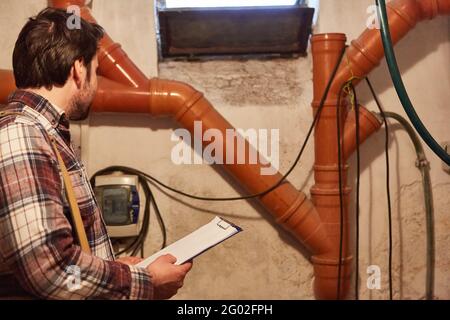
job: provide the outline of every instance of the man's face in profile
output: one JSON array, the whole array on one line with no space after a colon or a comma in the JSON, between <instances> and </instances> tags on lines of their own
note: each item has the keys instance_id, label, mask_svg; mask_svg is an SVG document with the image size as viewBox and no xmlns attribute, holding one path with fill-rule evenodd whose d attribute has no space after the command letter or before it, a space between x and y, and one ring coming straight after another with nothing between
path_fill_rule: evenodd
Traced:
<instances>
[{"instance_id":1,"label":"man's face in profile","mask_svg":"<svg viewBox=\"0 0 450 320\"><path fill-rule=\"evenodd\" d=\"M90 65L90 77L88 77L88 72L86 73L86 77L83 81L82 88L75 94L70 103L71 104L70 109L70 120L75 121L85 120L88 117L91 105L96 93L98 84L97 79L98 57L95 55Z\"/></svg>"}]
</instances>

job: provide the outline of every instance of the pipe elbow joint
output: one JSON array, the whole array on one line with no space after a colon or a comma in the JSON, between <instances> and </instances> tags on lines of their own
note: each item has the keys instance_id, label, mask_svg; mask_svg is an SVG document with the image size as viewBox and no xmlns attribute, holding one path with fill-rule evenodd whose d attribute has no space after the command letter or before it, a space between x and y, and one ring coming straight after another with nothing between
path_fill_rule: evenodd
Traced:
<instances>
[{"instance_id":1,"label":"pipe elbow joint","mask_svg":"<svg viewBox=\"0 0 450 320\"><path fill-rule=\"evenodd\" d=\"M150 107L152 115L156 116L167 115L173 115L178 122L188 110L198 101L203 98L203 94L195 89L191 86L185 83L177 81L160 79L158 78L154 78L150 80Z\"/></svg>"},{"instance_id":2,"label":"pipe elbow joint","mask_svg":"<svg viewBox=\"0 0 450 320\"><path fill-rule=\"evenodd\" d=\"M359 144L361 145L371 136L381 128L382 124L381 120L373 113L369 111L363 106L359 106ZM351 156L358 146L356 138L356 117L355 112L350 112L347 117L346 122L345 120L343 139L344 158L347 159Z\"/></svg>"}]
</instances>

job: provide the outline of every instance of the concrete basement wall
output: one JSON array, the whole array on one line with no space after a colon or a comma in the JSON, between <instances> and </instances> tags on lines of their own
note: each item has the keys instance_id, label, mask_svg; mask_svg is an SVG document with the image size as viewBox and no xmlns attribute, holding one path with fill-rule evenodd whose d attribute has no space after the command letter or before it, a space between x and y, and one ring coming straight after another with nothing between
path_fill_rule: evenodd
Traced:
<instances>
[{"instance_id":1,"label":"concrete basement wall","mask_svg":"<svg viewBox=\"0 0 450 320\"><path fill-rule=\"evenodd\" d=\"M120 43L135 62L148 75L187 82L203 92L218 110L237 128L280 128L280 169L285 172L295 157L312 119L312 69L311 56L297 59L258 61L157 62L152 0L93 0L94 15L116 41ZM168 243L174 241L212 219L214 215L222 215L242 226L246 231L196 259L194 267L176 298L181 299L312 299L312 268L297 243L273 223L270 217L254 202L212 203L188 200L153 189L168 229ZM86 123L81 124L82 140L82 156L90 174L109 165L127 165L152 174L174 187L193 193L208 196L239 195L240 191L226 176L206 165L174 165L170 159L170 152L175 143L170 140L171 132L179 126L170 120L122 114L118 115L92 115ZM415 165L415 152L406 134L393 122L390 144L394 247L394 299L423 299L425 292L425 216L420 174ZM450 82L450 21L447 16L422 23L395 48L407 88L424 122L439 141L450 141L450 110L448 106ZM360 273L361 299L388 299L387 240L387 211L385 190L384 135L380 132L368 140L361 150L362 167L361 188ZM440 161L426 148L427 156L431 162L435 212L436 250L435 275L435 297L441 299L450 299L450 197L450 176L442 171ZM369 15L365 12L373 0L322 0L320 16L315 32L346 32L349 40L359 35ZM47 4L42 0L0 1L0 44L3 49L0 54L0 68L11 68L11 56L15 40L27 17L36 13ZM386 109L404 114L391 84L384 62L370 77ZM313 144L311 140L298 167L289 179L294 185L308 193L312 184ZM154 215L144 253L148 255L157 250L162 239ZM381 268L381 290L369 290L366 286L367 277L366 268L374 264ZM361 102L372 110L376 108L364 84L358 87ZM354 181L355 158L351 158L351 181Z\"/></svg>"}]
</instances>

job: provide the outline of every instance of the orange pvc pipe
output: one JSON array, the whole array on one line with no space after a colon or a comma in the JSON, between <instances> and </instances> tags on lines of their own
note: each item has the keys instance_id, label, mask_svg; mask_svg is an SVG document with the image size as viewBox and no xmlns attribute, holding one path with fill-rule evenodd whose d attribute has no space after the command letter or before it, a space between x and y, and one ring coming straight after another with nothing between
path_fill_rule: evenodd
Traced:
<instances>
[{"instance_id":1,"label":"orange pvc pipe","mask_svg":"<svg viewBox=\"0 0 450 320\"><path fill-rule=\"evenodd\" d=\"M315 274L314 291L317 299L336 299L340 245L340 200L338 154L336 109L337 105L337 95L329 94L315 128L315 159L314 170L315 184L311 189L312 200L319 214L322 221L327 226L327 233L332 245L331 250L321 257L313 256L312 260ZM345 34L323 34L313 36L311 40L311 48L313 56L313 69L314 99L312 103L314 114L316 114L325 88L331 76L332 71L339 60L340 54L345 46L346 38ZM342 251L341 284L339 298L346 298L350 287L351 266L352 258L349 243L349 232L350 224L348 212L350 189L347 185L347 174L348 166L345 162L344 152L341 156L344 200L343 221L343 236ZM342 105L339 120L342 133L347 114L346 110Z\"/></svg>"},{"instance_id":2,"label":"orange pvc pipe","mask_svg":"<svg viewBox=\"0 0 450 320\"><path fill-rule=\"evenodd\" d=\"M85 0L50 0L49 2L49 6L52 7L61 9L65 9L70 6L75 6L84 7L86 2Z\"/></svg>"},{"instance_id":3,"label":"orange pvc pipe","mask_svg":"<svg viewBox=\"0 0 450 320\"><path fill-rule=\"evenodd\" d=\"M5 104L7 101L7 97L16 89L14 76L12 71L6 70L1 70L0 68L0 104Z\"/></svg>"},{"instance_id":4,"label":"orange pvc pipe","mask_svg":"<svg viewBox=\"0 0 450 320\"><path fill-rule=\"evenodd\" d=\"M364 107L360 105L359 108L359 140L360 144L364 143L371 135L380 129L382 124L380 119ZM343 135L343 151L344 159L348 159L352 155L356 149L357 145L356 140L356 115L354 111L349 112L345 121Z\"/></svg>"}]
</instances>

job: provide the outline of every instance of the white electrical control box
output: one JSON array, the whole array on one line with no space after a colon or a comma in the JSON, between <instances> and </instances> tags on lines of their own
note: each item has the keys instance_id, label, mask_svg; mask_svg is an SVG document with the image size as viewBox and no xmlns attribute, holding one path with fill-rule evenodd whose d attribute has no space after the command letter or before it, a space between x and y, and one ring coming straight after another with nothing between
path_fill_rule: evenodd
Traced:
<instances>
[{"instance_id":1,"label":"white electrical control box","mask_svg":"<svg viewBox=\"0 0 450 320\"><path fill-rule=\"evenodd\" d=\"M113 175L96 176L95 181L95 193L100 206L109 236L113 238L131 237L138 236L140 230L142 226L142 214L140 210L139 181L137 176L131 175Z\"/></svg>"}]
</instances>

